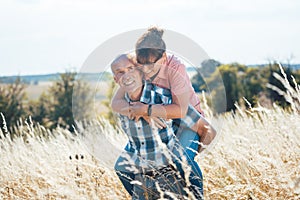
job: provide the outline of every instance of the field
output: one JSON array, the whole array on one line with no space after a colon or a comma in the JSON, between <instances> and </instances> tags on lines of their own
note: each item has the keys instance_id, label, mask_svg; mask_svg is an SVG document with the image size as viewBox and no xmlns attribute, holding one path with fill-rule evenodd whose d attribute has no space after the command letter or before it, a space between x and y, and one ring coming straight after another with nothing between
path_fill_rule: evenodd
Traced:
<instances>
[{"instance_id":1,"label":"field","mask_svg":"<svg viewBox=\"0 0 300 200\"><path fill-rule=\"evenodd\" d=\"M262 107L249 108L245 110L238 109L236 113L227 113L214 118L210 113L209 108L205 108L208 118L218 130L218 135L213 144L203 153L196 158L204 174L204 194L206 199L284 199L300 199L300 95L299 88L295 90L289 88L290 101L292 105L291 109L285 110L275 105L270 110ZM4 138L4 133L0 133L0 199L130 199L123 188L112 168L115 160L126 140L122 134L118 134L103 118L82 127L79 132L89 133L87 137L81 137L80 134L74 135L65 130L58 128L52 132L30 122L22 124L14 131L22 135L12 141L8 137Z\"/></svg>"},{"instance_id":2,"label":"field","mask_svg":"<svg viewBox=\"0 0 300 200\"><path fill-rule=\"evenodd\" d=\"M51 86L53 82L49 81L44 81L46 82L39 82L39 83L35 85L31 84L30 85L26 87L25 91L27 94L29 99L33 100L37 100L42 93L47 91L50 86Z\"/></svg>"},{"instance_id":3,"label":"field","mask_svg":"<svg viewBox=\"0 0 300 200\"><path fill-rule=\"evenodd\" d=\"M107 92L109 87L110 81L102 81L98 82L90 81L88 83L92 91L93 89L97 88L97 92L93 92L95 96L94 100L94 107L96 111L96 113L101 114L107 112L107 109L101 102L106 99ZM38 84L30 84L26 86L25 91L27 95L28 100L33 100L37 101L42 93L49 93L49 88L53 85L54 81L39 81Z\"/></svg>"},{"instance_id":4,"label":"field","mask_svg":"<svg viewBox=\"0 0 300 200\"><path fill-rule=\"evenodd\" d=\"M271 110L262 109L251 113L242 112L234 116L229 114L221 117L217 120L223 125L214 145L209 148L203 155L199 155L197 159L204 173L205 195L206 199L300 199L300 154L300 135L299 114L286 112L279 108ZM29 126L18 127L20 131L27 135L25 139L19 138L11 142L6 138L0 140L1 149L0 184L0 199L130 199L118 180L112 169L112 164L116 156L117 148L104 142L104 140L109 140L105 134L114 139L115 134L107 123L101 129L99 124L93 124L88 128L88 132L99 133L90 137L100 137L101 142L96 158L103 158L103 163L95 158L86 147L87 142L78 137L70 135L67 131L58 129L47 139L41 139L31 135L45 133L47 132L37 125L34 130Z\"/></svg>"}]
</instances>

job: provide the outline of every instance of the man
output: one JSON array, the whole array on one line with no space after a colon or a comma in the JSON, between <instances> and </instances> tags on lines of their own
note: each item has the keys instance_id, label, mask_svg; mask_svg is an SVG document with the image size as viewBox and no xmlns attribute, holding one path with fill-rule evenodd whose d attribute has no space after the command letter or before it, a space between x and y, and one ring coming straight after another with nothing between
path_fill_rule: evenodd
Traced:
<instances>
[{"instance_id":1,"label":"man","mask_svg":"<svg viewBox=\"0 0 300 200\"><path fill-rule=\"evenodd\" d=\"M132 185L130 184L130 180L135 180L133 172L140 173L139 168L144 173L153 168L158 169L169 165L170 159L160 144L164 143L168 149L174 152L172 160L174 160L177 168L184 177L184 171L182 163L179 158L180 156L180 151L182 151L186 154L175 138L174 133L178 132L178 126L173 126L172 121L168 121L168 125L162 124L159 118L152 118L157 122L160 129L156 129L149 126L147 122L150 122L150 118L140 119L135 122L125 115L121 115L122 128L129 138L129 143L125 148L127 155L119 158L116 163L115 168L119 177L127 191L132 195ZM111 65L112 71L114 74L114 79L126 93L126 98L128 102L141 101L147 104L168 104L172 103L172 96L170 90L158 87L152 84L148 84L142 80L142 73L138 70L136 68L133 61L128 56L123 54L115 59ZM189 127L193 127L196 123L200 128L197 129L205 132L209 131L206 126L210 126L192 106L189 107L186 117L182 121L184 126ZM198 178L198 182L202 182L202 175L196 175L192 166L191 178L194 180ZM199 139L197 135L193 135L192 130L191 132L186 140L191 140L198 141ZM198 144L192 142L194 150L197 150ZM186 155L189 164L190 157ZM200 193L202 193L203 188L200 188Z\"/></svg>"}]
</instances>

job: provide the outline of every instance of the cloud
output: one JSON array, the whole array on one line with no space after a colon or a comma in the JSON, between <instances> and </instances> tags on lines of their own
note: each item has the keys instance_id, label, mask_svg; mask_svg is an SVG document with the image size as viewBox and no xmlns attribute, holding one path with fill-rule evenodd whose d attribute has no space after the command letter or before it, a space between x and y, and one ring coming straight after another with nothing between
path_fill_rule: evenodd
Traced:
<instances>
[{"instance_id":1,"label":"cloud","mask_svg":"<svg viewBox=\"0 0 300 200\"><path fill-rule=\"evenodd\" d=\"M41 2L41 0L14 0L15 2L23 4L36 4Z\"/></svg>"},{"instance_id":2,"label":"cloud","mask_svg":"<svg viewBox=\"0 0 300 200\"><path fill-rule=\"evenodd\" d=\"M152 1L148 0L142 2L137 0L128 1L118 0L109 1L87 0L5 0L0 3L1 30L0 35L0 56L5 59L0 59L0 67L5 66L13 72L22 69L21 65L31 67L35 70L42 66L50 70L64 69L67 65L80 66L91 51L106 40L117 34L139 28L146 28L152 25L158 25L163 28L179 32L189 37L205 48L211 57L216 57L222 62L239 61L250 63L258 62L261 58L277 54L287 56L293 53L296 59L300 60L299 38L300 32L299 22L300 16L300 1L293 0L287 1L275 0L253 1L247 0L243 1L235 0L189 0L185 1L177 0Z\"/></svg>"}]
</instances>

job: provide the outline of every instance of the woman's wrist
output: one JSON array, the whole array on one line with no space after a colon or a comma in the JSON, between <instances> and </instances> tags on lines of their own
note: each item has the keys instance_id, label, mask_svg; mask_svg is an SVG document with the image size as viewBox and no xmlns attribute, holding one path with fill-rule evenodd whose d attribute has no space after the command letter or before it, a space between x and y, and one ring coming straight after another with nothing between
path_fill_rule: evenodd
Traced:
<instances>
[{"instance_id":1,"label":"woman's wrist","mask_svg":"<svg viewBox=\"0 0 300 200\"><path fill-rule=\"evenodd\" d=\"M139 103L143 106L140 106L140 111L136 113L138 114L139 112L139 115L144 116L148 116L148 106L150 105L147 104Z\"/></svg>"},{"instance_id":2,"label":"woman's wrist","mask_svg":"<svg viewBox=\"0 0 300 200\"><path fill-rule=\"evenodd\" d=\"M148 104L147 115L147 116L151 116L152 110L152 105L150 104Z\"/></svg>"}]
</instances>

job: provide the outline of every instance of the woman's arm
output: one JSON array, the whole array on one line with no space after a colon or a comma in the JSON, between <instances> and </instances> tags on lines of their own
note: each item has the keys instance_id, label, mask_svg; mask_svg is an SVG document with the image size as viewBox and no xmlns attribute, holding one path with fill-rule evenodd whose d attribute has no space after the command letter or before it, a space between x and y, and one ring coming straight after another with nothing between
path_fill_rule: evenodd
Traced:
<instances>
[{"instance_id":1,"label":"woman's arm","mask_svg":"<svg viewBox=\"0 0 300 200\"><path fill-rule=\"evenodd\" d=\"M152 105L150 110L149 113L151 117L160 117L166 119L170 119L183 118L186 116L187 110L189 103L189 95L187 94L181 94L183 95L171 97L173 98L173 103L168 105L164 105L158 104ZM134 118L134 117L143 116L148 116L148 105L140 102L134 102L130 108L130 116Z\"/></svg>"},{"instance_id":2,"label":"woman's arm","mask_svg":"<svg viewBox=\"0 0 300 200\"><path fill-rule=\"evenodd\" d=\"M130 111L132 108L132 104L129 104L125 98L125 91L120 87L115 94L111 102L111 106L113 111L129 117L131 119L133 119L132 115L130 112ZM157 117L151 117L151 118L146 115L143 118L150 124L151 124L151 120L153 120L154 125L159 128L163 128L166 127L166 124ZM140 103L141 102L135 102L146 106L146 111L145 111L147 114L147 109L148 105ZM140 116L135 119L138 120L141 116Z\"/></svg>"},{"instance_id":3,"label":"woman's arm","mask_svg":"<svg viewBox=\"0 0 300 200\"><path fill-rule=\"evenodd\" d=\"M177 67L173 67L163 71L169 74L165 76L169 77L168 78L169 85L172 95L172 104L166 105L153 105L151 111L151 116L160 117L165 119L169 119L184 118L186 115L191 95L190 81L185 69L185 66L181 64L178 64ZM141 116L147 116L148 114L147 110L149 105L145 105L140 103L134 105L131 110L132 117Z\"/></svg>"}]
</instances>

